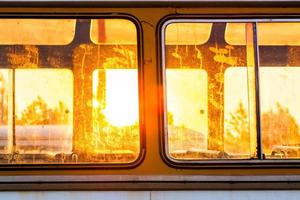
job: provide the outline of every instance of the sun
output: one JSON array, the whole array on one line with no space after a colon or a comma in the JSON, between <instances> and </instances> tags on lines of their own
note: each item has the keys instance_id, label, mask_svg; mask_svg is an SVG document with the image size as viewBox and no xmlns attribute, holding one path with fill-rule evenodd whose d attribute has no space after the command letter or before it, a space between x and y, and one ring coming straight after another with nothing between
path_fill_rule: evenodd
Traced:
<instances>
[{"instance_id":1,"label":"sun","mask_svg":"<svg viewBox=\"0 0 300 200\"><path fill-rule=\"evenodd\" d=\"M99 84L99 69L94 71L93 76L93 96L97 97L96 93L100 90L105 90L105 105L103 111L107 121L112 125L120 127L125 126L129 126L135 124L138 120L139 113L138 112L139 105L138 102L138 74L137 69L108 69L102 70L105 75L105 84ZM93 107L99 107L100 104L98 99L93 99ZM99 88L99 86L106 87L104 88Z\"/></svg>"}]
</instances>

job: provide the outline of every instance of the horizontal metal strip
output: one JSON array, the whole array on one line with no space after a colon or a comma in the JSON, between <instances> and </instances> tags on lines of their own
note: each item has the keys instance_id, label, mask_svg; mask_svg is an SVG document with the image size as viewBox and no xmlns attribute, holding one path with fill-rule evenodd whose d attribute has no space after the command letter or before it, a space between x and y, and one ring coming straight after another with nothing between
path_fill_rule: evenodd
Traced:
<instances>
[{"instance_id":1,"label":"horizontal metal strip","mask_svg":"<svg viewBox=\"0 0 300 200\"><path fill-rule=\"evenodd\" d=\"M106 183L42 183L22 183L4 184L0 184L0 191L151 191L174 190L300 190L300 183L290 183L286 182L282 183L269 183L271 182L263 183L233 183L229 182L219 183L203 183L167 182L163 183L159 182L149 182L137 183L131 182L121 183L117 182L117 183L108 182Z\"/></svg>"},{"instance_id":2,"label":"horizontal metal strip","mask_svg":"<svg viewBox=\"0 0 300 200\"><path fill-rule=\"evenodd\" d=\"M300 182L300 175L244 175L236 176L202 175L58 175L26 175L28 176L22 175L23 176L16 175L18 176L0 176L0 184L3 183L50 183L52 182L61 183L80 182L78 183L87 182L85 183L92 182L131 182L233 182L243 182L247 183L254 182Z\"/></svg>"}]
</instances>

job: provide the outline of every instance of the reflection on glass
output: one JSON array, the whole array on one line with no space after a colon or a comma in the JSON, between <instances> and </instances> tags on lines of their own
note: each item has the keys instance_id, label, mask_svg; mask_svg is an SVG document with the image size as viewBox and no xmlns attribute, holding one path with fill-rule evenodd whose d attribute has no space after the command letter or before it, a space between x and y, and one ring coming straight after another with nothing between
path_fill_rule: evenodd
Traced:
<instances>
[{"instance_id":1,"label":"reflection on glass","mask_svg":"<svg viewBox=\"0 0 300 200\"><path fill-rule=\"evenodd\" d=\"M253 45L252 40L247 42L247 45L241 46L236 46L230 45L225 42L224 34L227 24L222 22L210 23L181 23L177 22L167 26L165 33L165 41L166 69L165 73L166 85L166 100L167 112L165 117L168 124L168 147L169 154L173 159L190 160L213 159L243 159L252 157L250 140L250 132L248 92L249 88L248 81L250 81L248 72L255 68L244 68L241 70L230 70L230 68L238 69L249 64L248 59L254 53L247 47ZM188 34L192 37L176 37L178 33L186 31L186 27L193 27L188 30ZM239 28L245 31L246 27L246 23L239 23ZM247 41L245 33L242 39ZM240 82L243 81L242 88ZM247 33L251 36L251 32Z\"/></svg>"},{"instance_id":2,"label":"reflection on glass","mask_svg":"<svg viewBox=\"0 0 300 200\"><path fill-rule=\"evenodd\" d=\"M95 148L95 152L103 154L103 159L109 162L131 162L137 158L139 151L139 135L138 88L138 73L137 69L98 69L93 72L93 132L96 144Z\"/></svg>"}]
</instances>

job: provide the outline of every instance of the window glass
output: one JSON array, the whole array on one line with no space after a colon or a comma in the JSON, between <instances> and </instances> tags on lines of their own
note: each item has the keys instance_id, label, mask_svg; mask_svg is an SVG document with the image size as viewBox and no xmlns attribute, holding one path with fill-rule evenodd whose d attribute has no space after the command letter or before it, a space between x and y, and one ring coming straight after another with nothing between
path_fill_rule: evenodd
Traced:
<instances>
[{"instance_id":1,"label":"window glass","mask_svg":"<svg viewBox=\"0 0 300 200\"><path fill-rule=\"evenodd\" d=\"M191 44L189 45L198 44L202 44L206 42L209 38L211 30L212 23L172 23L167 26L166 31L165 29L166 33L165 43L169 45L174 44Z\"/></svg>"},{"instance_id":2,"label":"window glass","mask_svg":"<svg viewBox=\"0 0 300 200\"><path fill-rule=\"evenodd\" d=\"M136 27L134 23L128 20L122 19L98 19L96 20L92 20L91 25L91 38L94 43L111 44L136 44L137 42L137 38Z\"/></svg>"},{"instance_id":3,"label":"window glass","mask_svg":"<svg viewBox=\"0 0 300 200\"><path fill-rule=\"evenodd\" d=\"M137 33L135 25L128 20L120 19L81 19L1 19L0 24L6 24L7 30L0 32L0 153L0 164L79 164L120 163L128 163L133 162L138 158L140 151L139 108L138 94Z\"/></svg>"},{"instance_id":4,"label":"window glass","mask_svg":"<svg viewBox=\"0 0 300 200\"><path fill-rule=\"evenodd\" d=\"M43 45L47 44L54 45L61 45L70 43L73 40L75 32L75 20L69 19L0 19L0 27L6 27L1 29L0 30L0 44L5 44L9 45L18 44L28 44Z\"/></svg>"},{"instance_id":5,"label":"window glass","mask_svg":"<svg viewBox=\"0 0 300 200\"><path fill-rule=\"evenodd\" d=\"M276 41L281 41L280 45L269 39L267 43L259 43L260 61L259 75L260 85L261 122L263 151L266 157L274 159L291 158L300 158L300 134L299 130L300 118L300 106L299 85L300 71L299 54L300 48L298 42L300 34L300 23L291 22L293 23L259 23L258 30L258 39L272 37Z\"/></svg>"},{"instance_id":6,"label":"window glass","mask_svg":"<svg viewBox=\"0 0 300 200\"><path fill-rule=\"evenodd\" d=\"M240 36L247 41L247 45L239 46L228 45L225 40L224 35L227 24L222 22L208 23L185 23L176 22L176 28L172 28L173 24L167 25L165 33L165 76L166 104L167 110L165 114L165 119L168 125L167 140L167 150L172 159L185 160L224 159L245 159L256 156L252 149L255 149L256 142L252 135L254 126L249 119L249 115L253 118L253 104L249 104L249 93L255 91L252 85L254 72L253 63L253 42L247 38L245 34ZM178 41L173 37L178 32L185 33L186 27L198 27L193 29L189 29L188 34L177 37ZM241 29L247 29L245 22L237 25ZM188 39L184 44L182 42L186 35ZM193 43L190 39L189 35L193 36ZM173 42L167 43L171 37ZM252 34L250 30L248 36ZM202 35L206 35L204 40ZM251 25L248 29L251 30Z\"/></svg>"},{"instance_id":7,"label":"window glass","mask_svg":"<svg viewBox=\"0 0 300 200\"><path fill-rule=\"evenodd\" d=\"M246 35L245 23L228 23L226 26L225 35L225 39L228 44L233 45L246 45L246 40L245 33Z\"/></svg>"},{"instance_id":8,"label":"window glass","mask_svg":"<svg viewBox=\"0 0 300 200\"><path fill-rule=\"evenodd\" d=\"M286 23L282 22L271 22L267 23L259 23L257 24L259 32L258 37L258 41L259 45L277 46L292 45L300 45L300 41L299 37L300 31L300 23L296 23L290 22ZM242 37L246 34L245 29L243 29L244 23L228 23L226 29L225 38L228 43L232 45L245 45L246 43L245 37Z\"/></svg>"}]
</instances>

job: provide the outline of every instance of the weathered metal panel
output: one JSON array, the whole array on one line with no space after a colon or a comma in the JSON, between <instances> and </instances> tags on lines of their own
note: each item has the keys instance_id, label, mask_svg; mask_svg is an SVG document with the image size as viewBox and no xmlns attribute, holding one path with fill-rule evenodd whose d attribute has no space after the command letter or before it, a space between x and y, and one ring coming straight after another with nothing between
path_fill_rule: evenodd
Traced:
<instances>
[{"instance_id":1,"label":"weathered metal panel","mask_svg":"<svg viewBox=\"0 0 300 200\"><path fill-rule=\"evenodd\" d=\"M75 200L97 200L101 199L110 200L200 200L204 199L225 200L266 200L264 199L273 200L281 199L298 200L300 197L300 191L213 191L215 192L209 191L156 191L124 192L69 192L6 192L0 193L0 199L11 200Z\"/></svg>"},{"instance_id":2,"label":"weathered metal panel","mask_svg":"<svg viewBox=\"0 0 300 200\"><path fill-rule=\"evenodd\" d=\"M294 200L298 200L300 197L300 191L212 191L176 191L166 191L162 192L153 192L151 196L151 200L165 200L169 199L174 200L207 200L211 199L216 200L266 200L264 199L272 200L285 199Z\"/></svg>"},{"instance_id":3,"label":"weathered metal panel","mask_svg":"<svg viewBox=\"0 0 300 200\"><path fill-rule=\"evenodd\" d=\"M4 193L0 193L0 199L7 200L149 200L150 198L149 192L2 192Z\"/></svg>"}]
</instances>

